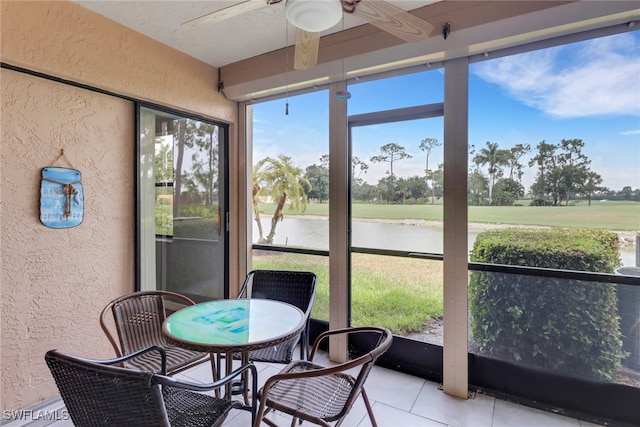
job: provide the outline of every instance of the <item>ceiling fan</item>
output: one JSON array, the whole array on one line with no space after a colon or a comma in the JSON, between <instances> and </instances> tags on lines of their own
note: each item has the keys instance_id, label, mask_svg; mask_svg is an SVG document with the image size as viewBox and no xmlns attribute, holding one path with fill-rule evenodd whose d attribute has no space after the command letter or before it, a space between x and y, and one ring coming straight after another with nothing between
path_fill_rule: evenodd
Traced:
<instances>
[{"instance_id":1,"label":"ceiling fan","mask_svg":"<svg viewBox=\"0 0 640 427\"><path fill-rule=\"evenodd\" d=\"M371 24L399 38L409 42L418 42L427 38L433 29L431 24L392 4L381 0L284 0L287 21L297 28L294 63L294 69L299 70L310 68L316 64L319 47L319 37L321 32L330 28L340 22L343 13L354 14L363 18ZM263 7L283 2L283 0L248 0L186 22L181 25L186 28L191 28L206 23L220 22Z\"/></svg>"}]
</instances>

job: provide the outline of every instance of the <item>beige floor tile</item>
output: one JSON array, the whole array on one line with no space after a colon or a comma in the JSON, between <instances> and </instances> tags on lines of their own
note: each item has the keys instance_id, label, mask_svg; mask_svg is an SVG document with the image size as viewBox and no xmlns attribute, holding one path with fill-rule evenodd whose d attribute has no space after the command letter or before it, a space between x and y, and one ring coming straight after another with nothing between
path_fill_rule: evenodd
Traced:
<instances>
[{"instance_id":1,"label":"beige floor tile","mask_svg":"<svg viewBox=\"0 0 640 427\"><path fill-rule=\"evenodd\" d=\"M378 402L374 404L373 408L378 425L388 427L446 427L446 424L445 424L407 412ZM369 423L367 418L357 427L368 427L372 424Z\"/></svg>"},{"instance_id":2,"label":"beige floor tile","mask_svg":"<svg viewBox=\"0 0 640 427\"><path fill-rule=\"evenodd\" d=\"M495 399L486 396L481 394L476 394L474 399L463 399L451 396L438 389L438 384L430 382L426 382L418 397L415 404L411 411L413 413L453 427L492 427L492 421Z\"/></svg>"},{"instance_id":3,"label":"beige floor tile","mask_svg":"<svg viewBox=\"0 0 640 427\"><path fill-rule=\"evenodd\" d=\"M476 394L475 399L461 399L449 396L437 388L438 384L420 378L379 367L374 367L365 385L379 427L596 427L596 424L586 422L492 398L482 394ZM342 427L371 427L363 400L358 398L345 421ZM205 363L177 375L176 378L194 382L212 382L211 365ZM251 416L249 411L233 410L224 424L225 427L250 427ZM284 365L257 362L256 366L258 370L258 388L262 387L267 378L279 372ZM273 413L268 416L276 420L279 426L290 426L291 418L279 413ZM72 427L71 421L56 421L48 427ZM325 353L321 353L316 361L325 365L332 365ZM60 401L57 406L63 407Z\"/></svg>"},{"instance_id":4,"label":"beige floor tile","mask_svg":"<svg viewBox=\"0 0 640 427\"><path fill-rule=\"evenodd\" d=\"M372 370L365 384L365 388L371 400L377 401L404 411L410 411L425 383L424 379L375 366Z\"/></svg>"}]
</instances>

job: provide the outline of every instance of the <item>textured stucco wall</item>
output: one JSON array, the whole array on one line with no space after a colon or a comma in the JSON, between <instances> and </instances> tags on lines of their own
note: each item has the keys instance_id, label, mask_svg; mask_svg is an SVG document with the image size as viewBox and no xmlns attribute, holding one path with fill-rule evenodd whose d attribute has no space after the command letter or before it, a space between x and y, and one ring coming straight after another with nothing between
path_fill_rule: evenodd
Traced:
<instances>
[{"instance_id":1,"label":"textured stucco wall","mask_svg":"<svg viewBox=\"0 0 640 427\"><path fill-rule=\"evenodd\" d=\"M2 104L2 143L0 152L2 169L1 205L2 362L2 409L17 409L53 396L55 389L43 359L44 353L52 348L93 357L111 357L113 353L99 326L98 313L111 298L134 289L134 206L133 159L134 106L129 102L6 70L1 70ZM79 227L58 230L45 227L39 221L39 202L40 170L55 161L62 147L71 163L81 171L85 200L85 220Z\"/></svg>"},{"instance_id":2,"label":"textured stucco wall","mask_svg":"<svg viewBox=\"0 0 640 427\"><path fill-rule=\"evenodd\" d=\"M135 111L133 102L3 68L0 72L1 135L0 144L0 273L1 409L17 410L57 395L57 390L42 357L51 348L91 357L111 357L113 352L99 327L98 316L103 306L116 296L133 290L135 265L134 215ZM235 103L224 100L215 90L217 70L91 13L70 2L22 1L1 0L0 4L1 32L0 58L2 62L149 101L229 122L233 142L237 110ZM62 148L70 161L82 172L85 195L85 222L76 228L57 230L47 228L39 222L39 186L40 170L55 160Z\"/></svg>"},{"instance_id":3,"label":"textured stucco wall","mask_svg":"<svg viewBox=\"0 0 640 427\"><path fill-rule=\"evenodd\" d=\"M121 94L192 112L235 124L237 112L235 103L224 99L217 91L217 69L110 21L69 1L54 1L0 0L1 20L0 58L3 62L101 88Z\"/></svg>"}]
</instances>

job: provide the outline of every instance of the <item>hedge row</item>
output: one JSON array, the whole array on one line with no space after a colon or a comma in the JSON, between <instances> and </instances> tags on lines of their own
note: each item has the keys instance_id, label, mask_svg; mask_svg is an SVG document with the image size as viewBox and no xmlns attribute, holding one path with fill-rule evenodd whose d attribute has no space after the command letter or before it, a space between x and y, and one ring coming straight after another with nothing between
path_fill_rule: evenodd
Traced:
<instances>
[{"instance_id":1,"label":"hedge row","mask_svg":"<svg viewBox=\"0 0 640 427\"><path fill-rule=\"evenodd\" d=\"M503 359L569 374L612 381L624 355L621 345L621 334L617 314L615 285L564 279L488 272L472 272L470 283L470 309L472 338L483 353ZM471 254L471 261L475 262L596 272L612 273L614 267L620 264L618 236L614 233L598 230L566 229L536 230L515 228L482 232L476 239Z\"/></svg>"}]
</instances>

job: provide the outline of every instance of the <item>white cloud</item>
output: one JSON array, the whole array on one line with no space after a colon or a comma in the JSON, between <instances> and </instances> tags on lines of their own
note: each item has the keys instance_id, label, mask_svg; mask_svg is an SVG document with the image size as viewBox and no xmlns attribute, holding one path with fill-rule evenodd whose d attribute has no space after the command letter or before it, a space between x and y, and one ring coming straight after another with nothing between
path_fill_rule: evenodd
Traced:
<instances>
[{"instance_id":1,"label":"white cloud","mask_svg":"<svg viewBox=\"0 0 640 427\"><path fill-rule=\"evenodd\" d=\"M559 117L580 117L600 115L637 115L640 110L640 60L638 39L632 34L623 34L588 41L575 45L566 45L498 59L479 64L475 71L480 77L503 88L512 96L527 105L538 109L552 116Z\"/></svg>"},{"instance_id":2,"label":"white cloud","mask_svg":"<svg viewBox=\"0 0 640 427\"><path fill-rule=\"evenodd\" d=\"M631 135L640 135L640 129L636 129L638 130L633 130L620 132L620 135L626 136Z\"/></svg>"}]
</instances>

